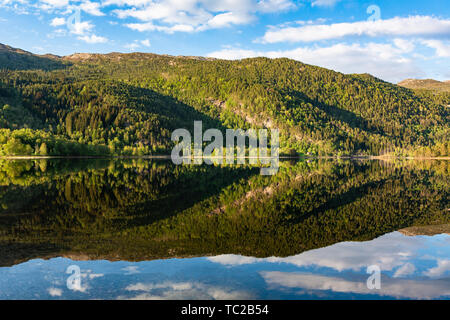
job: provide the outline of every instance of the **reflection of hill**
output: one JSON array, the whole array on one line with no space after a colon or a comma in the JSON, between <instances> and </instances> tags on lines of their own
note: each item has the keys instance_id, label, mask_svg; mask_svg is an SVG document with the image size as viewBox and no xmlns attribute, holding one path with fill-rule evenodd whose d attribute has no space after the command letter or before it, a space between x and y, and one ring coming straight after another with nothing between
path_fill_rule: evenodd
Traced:
<instances>
[{"instance_id":1,"label":"reflection of hill","mask_svg":"<svg viewBox=\"0 0 450 320\"><path fill-rule=\"evenodd\" d=\"M9 172L15 172L15 178L8 180L19 184L1 184L0 195L0 265L9 265L39 257L69 256L83 259L140 260L175 257L214 255L228 253L256 256L286 256L344 241L368 240L389 232L412 226L445 224L450 222L446 210L449 188L447 180L448 162L436 162L425 167L412 162L391 164L376 161L356 162L315 161L311 162L283 163L277 176L260 176L258 168L202 167L173 166L170 162L130 161L108 161L86 169L59 169L50 160L42 171L42 166L33 164L26 170L15 170L13 164L9 163Z\"/></svg>"},{"instance_id":2,"label":"reflection of hill","mask_svg":"<svg viewBox=\"0 0 450 320\"><path fill-rule=\"evenodd\" d=\"M430 236L438 234L449 234L450 236L450 224L446 224L442 225L420 226L415 226L402 229L398 231L407 236L411 236L424 235Z\"/></svg>"}]
</instances>

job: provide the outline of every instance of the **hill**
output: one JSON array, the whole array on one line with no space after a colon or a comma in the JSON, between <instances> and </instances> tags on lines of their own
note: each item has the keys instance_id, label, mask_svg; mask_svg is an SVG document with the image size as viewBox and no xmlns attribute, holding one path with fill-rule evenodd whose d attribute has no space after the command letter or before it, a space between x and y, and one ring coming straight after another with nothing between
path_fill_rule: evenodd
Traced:
<instances>
[{"instance_id":1,"label":"hill","mask_svg":"<svg viewBox=\"0 0 450 320\"><path fill-rule=\"evenodd\" d=\"M39 56L2 45L4 58L0 62L0 125L0 155L29 154L71 155L88 153L93 154L139 155L169 153L173 145L170 139L171 132L178 127L192 130L194 120L203 120L203 128L276 128L280 130L281 148L284 153L327 155L382 155L387 154L433 156L449 156L449 114L450 94L444 93L439 95L413 91L381 80L367 74L348 75L288 59L257 58L232 61L194 57L160 55L143 53L77 54L65 57Z\"/></svg>"},{"instance_id":2,"label":"hill","mask_svg":"<svg viewBox=\"0 0 450 320\"><path fill-rule=\"evenodd\" d=\"M398 85L406 88L415 89L422 89L438 91L443 92L450 92L450 80L444 81L439 81L431 79L406 79L398 83Z\"/></svg>"},{"instance_id":3,"label":"hill","mask_svg":"<svg viewBox=\"0 0 450 320\"><path fill-rule=\"evenodd\" d=\"M64 63L61 62L61 57L54 55L49 54L45 55L38 55L16 48L11 47L0 43L0 69L4 68L14 70L28 70L33 69L50 70L64 67Z\"/></svg>"}]
</instances>

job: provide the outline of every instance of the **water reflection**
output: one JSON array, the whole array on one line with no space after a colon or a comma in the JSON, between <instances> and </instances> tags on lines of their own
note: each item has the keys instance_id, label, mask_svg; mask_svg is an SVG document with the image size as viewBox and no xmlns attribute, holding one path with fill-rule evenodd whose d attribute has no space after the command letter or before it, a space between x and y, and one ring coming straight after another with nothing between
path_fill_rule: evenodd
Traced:
<instances>
[{"instance_id":1,"label":"water reflection","mask_svg":"<svg viewBox=\"0 0 450 320\"><path fill-rule=\"evenodd\" d=\"M65 258L55 258L48 260L37 259L8 268L0 268L0 298L5 299L27 298L36 299L240 299L422 299L450 299L450 236L445 234L432 236L407 236L397 231L367 242L345 242L284 258L273 257L265 258L246 257L237 255L223 255L211 257L145 261L141 262L77 261ZM366 267L374 263L380 265L382 272L381 289L368 289L366 283L367 278ZM65 280L70 276L65 273L67 267L75 264L81 267L81 286L75 290L68 290Z\"/></svg>"},{"instance_id":2,"label":"water reflection","mask_svg":"<svg viewBox=\"0 0 450 320\"><path fill-rule=\"evenodd\" d=\"M174 166L170 161L140 160L99 160L52 160L0 161L0 284L0 298L193 298L213 299L244 298L364 298L369 297L392 298L436 298L448 296L449 245L448 228L450 221L448 207L449 189L448 178L450 166L449 161L330 161L324 160L283 162L277 176L261 176L257 167ZM375 292L366 287L367 265L380 265L382 272L382 290ZM82 268L82 285L77 292L65 287L67 266L77 264Z\"/></svg>"}]
</instances>

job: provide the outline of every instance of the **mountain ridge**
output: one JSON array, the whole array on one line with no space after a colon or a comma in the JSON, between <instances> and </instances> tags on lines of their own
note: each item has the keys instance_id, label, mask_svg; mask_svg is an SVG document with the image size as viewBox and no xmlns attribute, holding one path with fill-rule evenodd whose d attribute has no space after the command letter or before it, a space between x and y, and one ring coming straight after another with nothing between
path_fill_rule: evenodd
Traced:
<instances>
[{"instance_id":1,"label":"mountain ridge","mask_svg":"<svg viewBox=\"0 0 450 320\"><path fill-rule=\"evenodd\" d=\"M433 90L437 91L450 92L450 80L440 81L432 79L406 79L399 82L398 85L406 88L413 89L418 89Z\"/></svg>"}]
</instances>

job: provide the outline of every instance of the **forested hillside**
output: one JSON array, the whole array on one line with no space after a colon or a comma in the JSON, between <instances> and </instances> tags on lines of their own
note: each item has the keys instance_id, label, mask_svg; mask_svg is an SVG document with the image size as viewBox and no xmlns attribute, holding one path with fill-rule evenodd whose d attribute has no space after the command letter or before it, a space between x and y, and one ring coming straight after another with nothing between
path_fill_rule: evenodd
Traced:
<instances>
[{"instance_id":1,"label":"forested hillside","mask_svg":"<svg viewBox=\"0 0 450 320\"><path fill-rule=\"evenodd\" d=\"M386 155L446 156L450 154L449 134L449 115L450 93L431 94L426 92L418 92L382 81L369 75L347 75L292 60L259 58L230 61L191 57L178 57L139 53L123 54L77 54L65 57L35 55L5 46L0 46L0 137L0 155L132 155L167 154L173 145L169 137L175 128L193 128L193 120L203 120L203 128L280 128L281 149L282 153L293 153L321 155Z\"/></svg>"}]
</instances>

